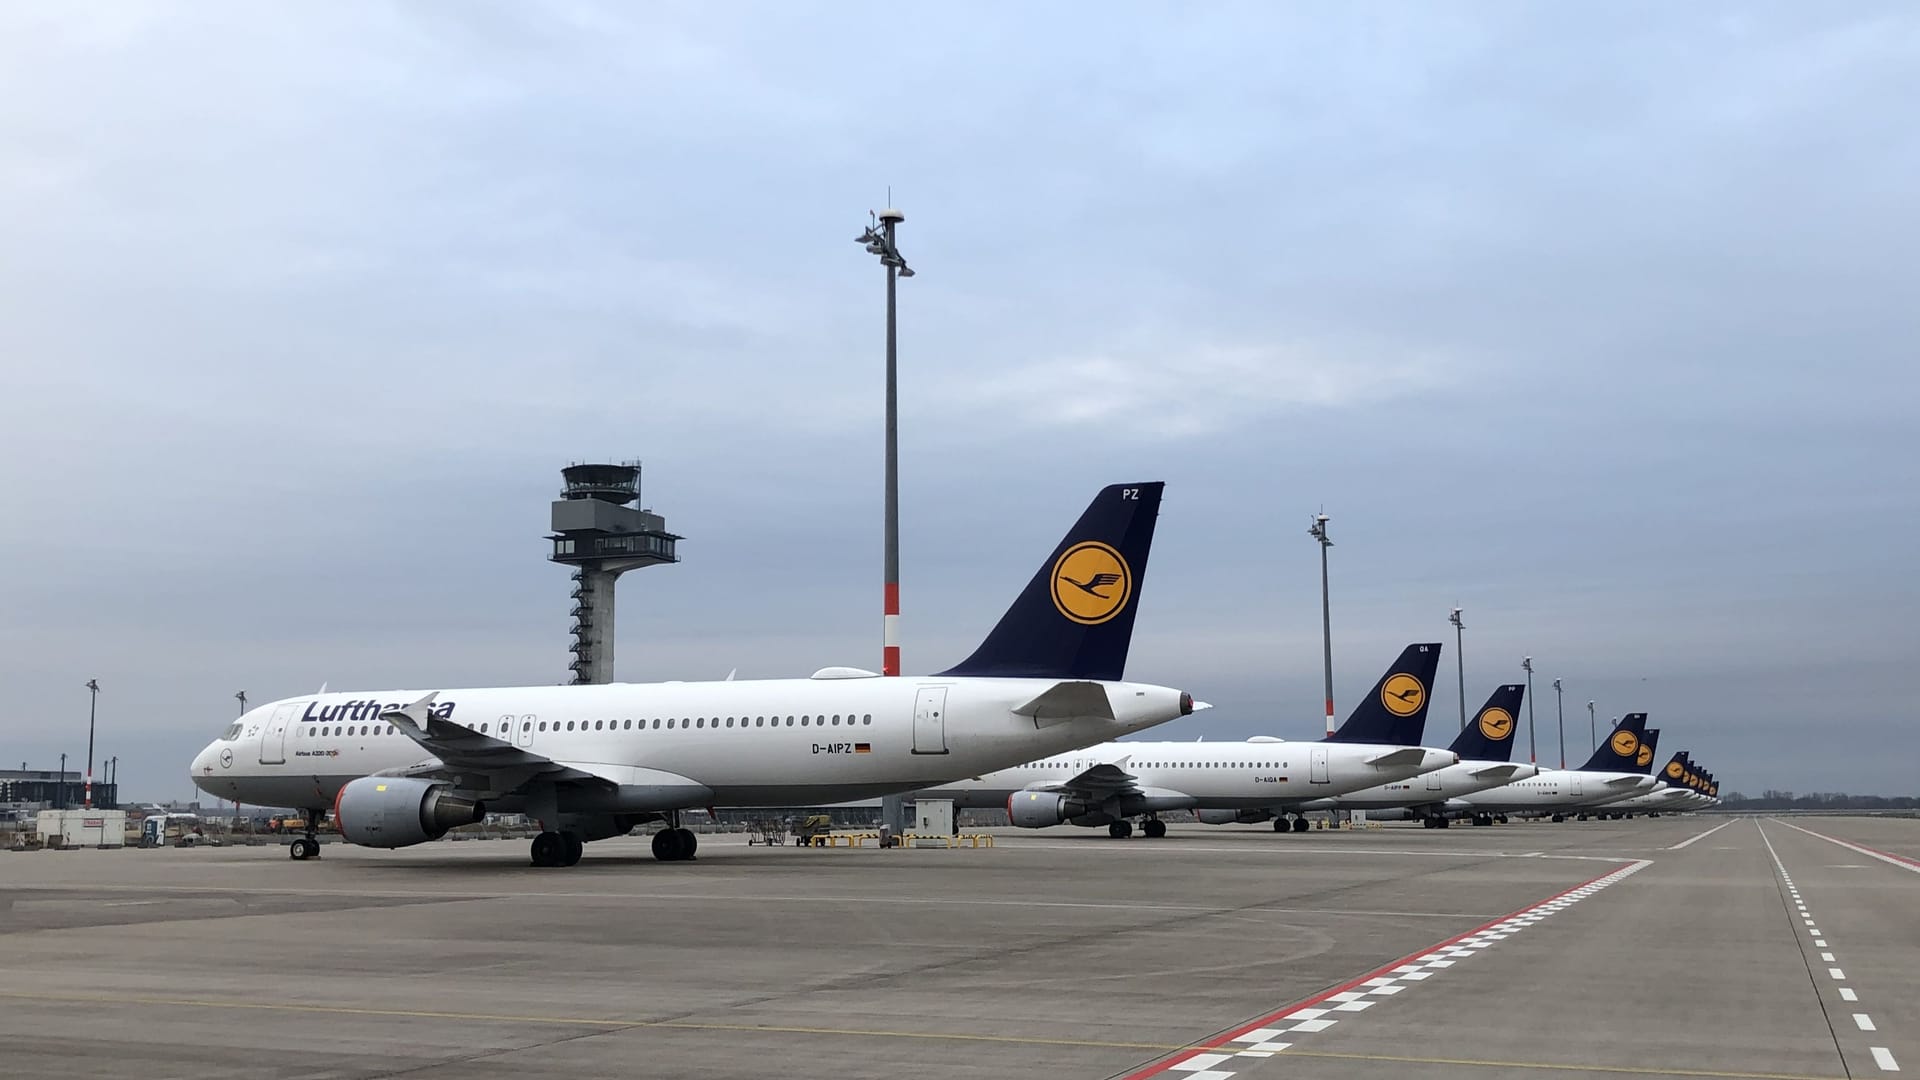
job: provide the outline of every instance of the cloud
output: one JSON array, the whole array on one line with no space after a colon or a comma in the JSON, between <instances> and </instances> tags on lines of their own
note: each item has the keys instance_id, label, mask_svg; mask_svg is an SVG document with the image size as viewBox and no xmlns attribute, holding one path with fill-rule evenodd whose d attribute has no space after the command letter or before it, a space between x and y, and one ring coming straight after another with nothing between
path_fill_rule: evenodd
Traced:
<instances>
[{"instance_id":1,"label":"cloud","mask_svg":"<svg viewBox=\"0 0 1920 1080\"><path fill-rule=\"evenodd\" d=\"M1230 437L1237 426L1257 420L1284 424L1289 414L1312 410L1346 410L1434 391L1468 375L1464 364L1436 354L1383 348L1330 348L1307 345L1203 345L1160 349L1136 345L1123 351L1063 356L979 370L943 382L935 396L1019 425L1054 429L1097 428L1123 439L1143 432L1161 438Z\"/></svg>"}]
</instances>

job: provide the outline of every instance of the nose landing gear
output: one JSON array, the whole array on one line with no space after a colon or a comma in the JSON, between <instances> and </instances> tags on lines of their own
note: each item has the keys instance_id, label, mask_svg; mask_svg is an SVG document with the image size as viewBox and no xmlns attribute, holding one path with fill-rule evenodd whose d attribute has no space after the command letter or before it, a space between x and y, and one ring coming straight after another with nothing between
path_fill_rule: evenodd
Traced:
<instances>
[{"instance_id":1,"label":"nose landing gear","mask_svg":"<svg viewBox=\"0 0 1920 1080\"><path fill-rule=\"evenodd\" d=\"M304 836L293 840L289 846L289 858L298 861L320 857L320 846L317 836L319 820L324 813L324 809L308 808L307 813L307 821Z\"/></svg>"}]
</instances>

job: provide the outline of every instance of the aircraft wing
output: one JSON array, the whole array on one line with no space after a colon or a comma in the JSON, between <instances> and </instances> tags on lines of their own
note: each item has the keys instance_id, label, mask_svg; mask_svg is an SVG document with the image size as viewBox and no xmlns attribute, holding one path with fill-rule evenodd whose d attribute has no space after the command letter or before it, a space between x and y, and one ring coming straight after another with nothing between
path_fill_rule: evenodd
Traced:
<instances>
[{"instance_id":1,"label":"aircraft wing","mask_svg":"<svg viewBox=\"0 0 1920 1080\"><path fill-rule=\"evenodd\" d=\"M1124 770L1127 759L1123 758L1118 762L1093 765L1068 780L1046 786L1043 790L1082 796L1091 799L1104 799L1137 791L1136 778Z\"/></svg>"},{"instance_id":2,"label":"aircraft wing","mask_svg":"<svg viewBox=\"0 0 1920 1080\"><path fill-rule=\"evenodd\" d=\"M1419 747L1404 747L1366 759L1365 764L1386 767L1397 767L1409 765L1417 765L1425 759L1426 749Z\"/></svg>"},{"instance_id":3,"label":"aircraft wing","mask_svg":"<svg viewBox=\"0 0 1920 1080\"><path fill-rule=\"evenodd\" d=\"M450 779L463 789L508 792L533 779L615 786L614 781L514 746L506 741L479 734L468 727L430 713L437 691L401 709L383 710L379 719L390 724L439 760L437 764L427 763L400 771L408 776L435 776Z\"/></svg>"}]
</instances>

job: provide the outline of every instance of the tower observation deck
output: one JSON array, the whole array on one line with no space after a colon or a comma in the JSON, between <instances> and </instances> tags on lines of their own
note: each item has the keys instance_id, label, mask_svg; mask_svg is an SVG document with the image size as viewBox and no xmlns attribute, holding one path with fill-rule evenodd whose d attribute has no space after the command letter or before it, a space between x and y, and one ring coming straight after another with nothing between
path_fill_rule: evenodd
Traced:
<instances>
[{"instance_id":1,"label":"tower observation deck","mask_svg":"<svg viewBox=\"0 0 1920 1080\"><path fill-rule=\"evenodd\" d=\"M682 537L666 531L664 517L634 505L640 501L640 462L573 464L563 469L564 489L551 508L551 561L573 567L572 683L579 684L611 682L614 670L615 584L618 577L629 570L678 561L676 545Z\"/></svg>"}]
</instances>

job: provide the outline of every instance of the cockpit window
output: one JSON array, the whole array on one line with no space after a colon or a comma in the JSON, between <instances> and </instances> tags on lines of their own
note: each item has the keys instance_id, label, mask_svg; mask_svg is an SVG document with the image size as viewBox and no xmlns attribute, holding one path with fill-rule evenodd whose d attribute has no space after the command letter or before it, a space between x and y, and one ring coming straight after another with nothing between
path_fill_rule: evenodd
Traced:
<instances>
[{"instance_id":1,"label":"cockpit window","mask_svg":"<svg viewBox=\"0 0 1920 1080\"><path fill-rule=\"evenodd\" d=\"M222 737L223 741L231 741L237 738L241 733L243 729L243 724L239 722L235 722L225 731Z\"/></svg>"}]
</instances>

